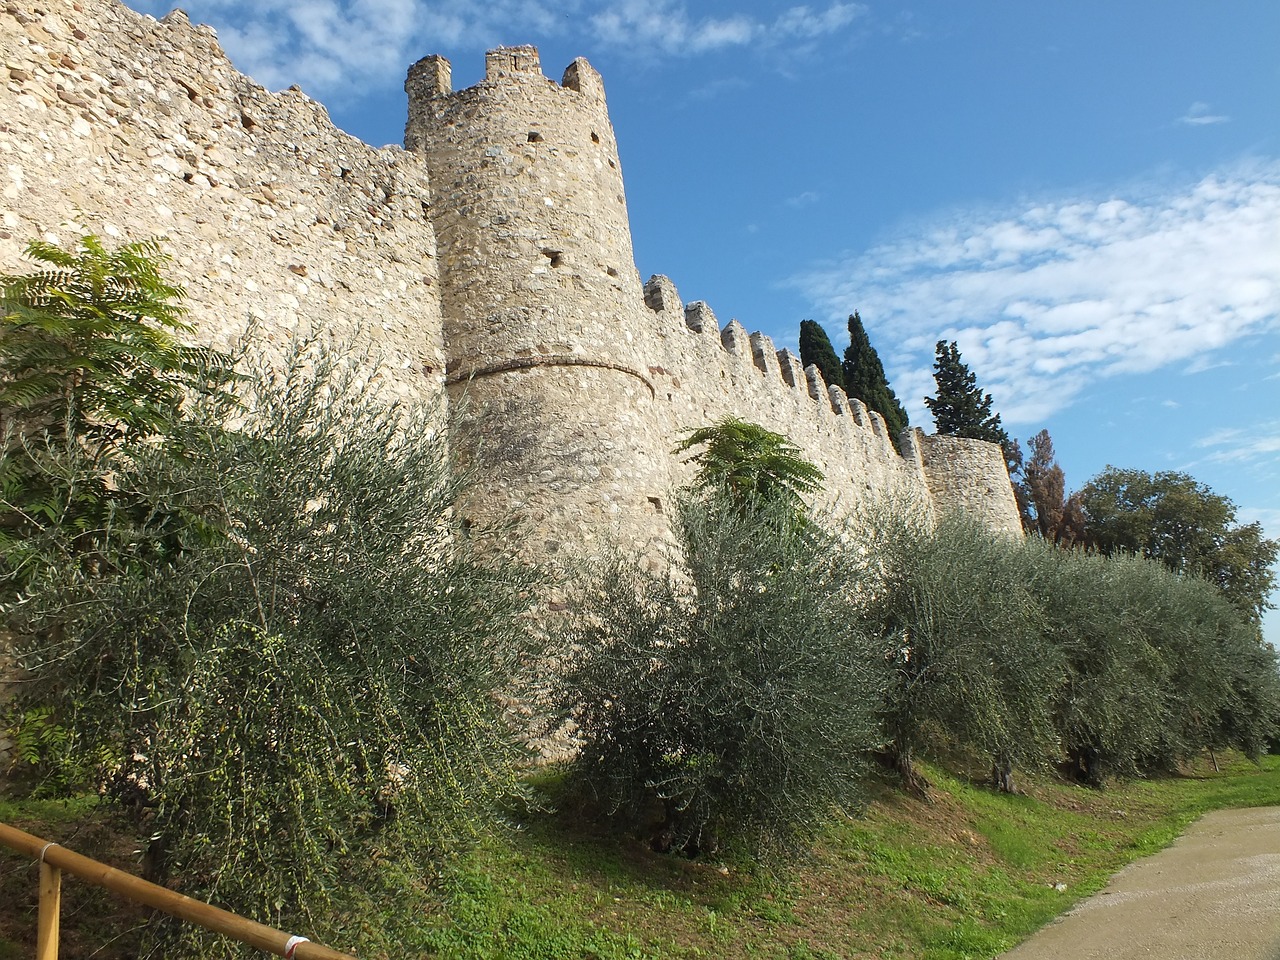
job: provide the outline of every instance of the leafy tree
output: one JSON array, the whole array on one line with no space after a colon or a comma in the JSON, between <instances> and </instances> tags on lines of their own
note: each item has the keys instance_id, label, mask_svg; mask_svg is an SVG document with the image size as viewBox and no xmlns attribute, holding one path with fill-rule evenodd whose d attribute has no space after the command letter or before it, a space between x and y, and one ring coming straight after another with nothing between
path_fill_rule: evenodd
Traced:
<instances>
[{"instance_id":1,"label":"leafy tree","mask_svg":"<svg viewBox=\"0 0 1280 960\"><path fill-rule=\"evenodd\" d=\"M177 338L192 331L183 318L182 289L166 282L159 271L168 260L158 240L139 241L109 252L94 235L82 237L75 253L36 240L27 245L26 255L45 267L31 274L0 277L0 371L0 431L10 440L40 432L55 437L72 436L98 455L117 446L165 433L175 422L190 389L204 385L213 352L185 345Z\"/></svg>"},{"instance_id":2,"label":"leafy tree","mask_svg":"<svg viewBox=\"0 0 1280 960\"><path fill-rule=\"evenodd\" d=\"M1263 612L1272 606L1268 598L1276 583L1273 569L1280 543L1266 538L1259 523L1237 525L1235 504L1183 472L1155 472L1108 467L1081 490L1087 518L1086 532L1090 543L1105 554L1133 553L1162 562L1175 571L1198 574L1217 586L1241 612L1257 624Z\"/></svg>"},{"instance_id":3,"label":"leafy tree","mask_svg":"<svg viewBox=\"0 0 1280 960\"><path fill-rule=\"evenodd\" d=\"M850 397L858 399L883 416L891 439L896 448L909 424L908 416L888 382L881 362L867 335L859 314L856 310L848 319L850 346L846 348L842 367L846 391Z\"/></svg>"},{"instance_id":4,"label":"leafy tree","mask_svg":"<svg viewBox=\"0 0 1280 960\"><path fill-rule=\"evenodd\" d=\"M802 366L816 365L828 385L835 385L847 391L846 383L838 357L824 328L814 320L801 320L799 336L799 348Z\"/></svg>"},{"instance_id":5,"label":"leafy tree","mask_svg":"<svg viewBox=\"0 0 1280 960\"><path fill-rule=\"evenodd\" d=\"M144 522L157 526L152 505L135 500L110 481L115 462L147 444L181 456L174 440L189 398L210 390L217 393L234 378L226 355L183 344L178 337L191 331L183 320L182 289L165 282L160 271L168 259L156 239L128 244L110 252L92 234L81 239L74 253L44 242L29 243L26 254L43 267L32 274L0 277L0 575L10 591L21 587L41 553L36 545L49 531L76 532L75 561L97 566L134 559L150 561L174 543L150 538L150 551L135 557L125 545L131 529ZM183 519L172 515L167 520L175 528Z\"/></svg>"},{"instance_id":6,"label":"leafy tree","mask_svg":"<svg viewBox=\"0 0 1280 960\"><path fill-rule=\"evenodd\" d=\"M725 490L736 504L743 506L759 501L782 501L798 512L804 509L803 496L820 490L823 476L818 467L801 456L801 451L785 437L755 424L732 417L726 417L713 425L692 430L676 449L677 454L702 446L706 447L690 459L699 467L692 487L705 491Z\"/></svg>"},{"instance_id":7,"label":"leafy tree","mask_svg":"<svg viewBox=\"0 0 1280 960\"><path fill-rule=\"evenodd\" d=\"M961 359L956 342L937 341L934 374L937 391L936 397L926 397L924 402L934 417L937 434L990 441L1009 448L1011 439L1001 425L1000 414L991 412L993 400L990 393L983 393L977 385L976 377Z\"/></svg>"},{"instance_id":8,"label":"leafy tree","mask_svg":"<svg viewBox=\"0 0 1280 960\"><path fill-rule=\"evenodd\" d=\"M1069 545L1083 540L1085 519L1082 494L1078 492L1068 496L1065 491L1065 474L1057 461L1051 438L1047 430L1041 430L1028 441L1030 459L1024 463L1020 447L1015 454L1018 471L1014 484L1024 531L1030 534L1037 534L1051 543Z\"/></svg>"},{"instance_id":9,"label":"leafy tree","mask_svg":"<svg viewBox=\"0 0 1280 960\"><path fill-rule=\"evenodd\" d=\"M883 682L884 655L857 616L855 599L868 591L866 569L846 560L838 543L816 524L796 525L787 500L760 500L746 513L722 488L680 501L673 524L683 560L664 574L643 574L630 557L613 560L577 596L560 700L564 716L576 723L583 745L572 766L573 777L603 804L604 811L651 838L655 847L697 853L727 842L755 851L782 852L808 836L834 806L847 808L860 801L866 756L880 741L876 718Z\"/></svg>"}]
</instances>

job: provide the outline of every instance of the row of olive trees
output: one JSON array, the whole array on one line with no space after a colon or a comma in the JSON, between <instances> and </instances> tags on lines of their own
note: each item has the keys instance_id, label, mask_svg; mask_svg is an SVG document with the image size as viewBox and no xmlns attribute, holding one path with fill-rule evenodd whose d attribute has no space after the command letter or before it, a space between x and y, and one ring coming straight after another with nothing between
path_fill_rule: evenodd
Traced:
<instances>
[{"instance_id":1,"label":"row of olive trees","mask_svg":"<svg viewBox=\"0 0 1280 960\"><path fill-rule=\"evenodd\" d=\"M358 358L318 343L300 345L274 367L245 358L233 376L229 358L182 347L181 291L161 280L162 253L151 242L109 251L88 237L75 253L33 244L40 272L3 279L0 378L4 433L0 456L0 612L23 670L6 724L20 731L16 779L45 794L98 788L130 810L145 847L146 874L256 919L378 954L398 948L396 923L414 923L414 892L464 836L489 823L496 807L519 788L518 749L495 694L508 691L533 642L527 626L532 574L457 533L454 505L460 488L441 438L440 410L387 404ZM208 957L237 952L180 929L149 923L144 934L170 954Z\"/></svg>"},{"instance_id":2,"label":"row of olive trees","mask_svg":"<svg viewBox=\"0 0 1280 960\"><path fill-rule=\"evenodd\" d=\"M1165 770L1204 750L1234 745L1257 757L1280 721L1280 691L1274 651L1259 643L1250 623L1210 584L1141 559L1111 558L1001 537L956 517L934 525L909 505L888 506L837 525L807 514L798 495L821 479L784 438L753 425L732 420L692 433L684 449L701 445L699 482L683 498L674 520L680 559L662 575L641 574L621 559L582 590L561 693L562 716L575 721L583 746L571 773L608 814L650 834L657 846L695 850L731 840L756 849L782 848L802 838L835 807L856 804L872 755L890 761L913 789L926 788L913 760L943 744L989 760L996 787L1015 790L1014 771L1062 763L1087 783Z\"/></svg>"},{"instance_id":3,"label":"row of olive trees","mask_svg":"<svg viewBox=\"0 0 1280 960\"><path fill-rule=\"evenodd\" d=\"M1012 770L1061 761L1081 780L1099 786L1107 775L1132 776L1167 770L1202 751L1231 746L1257 757L1275 734L1280 717L1280 687L1274 650L1260 641L1255 626L1212 584L1143 559L1058 549L1035 537L1026 541L996 538L961 518L948 518L931 531L899 529L878 546L886 571L884 588L864 611L889 637L901 638L901 656L887 710L886 740L902 771L910 777L912 752L940 733L991 760L995 785L1013 790Z\"/></svg>"}]
</instances>

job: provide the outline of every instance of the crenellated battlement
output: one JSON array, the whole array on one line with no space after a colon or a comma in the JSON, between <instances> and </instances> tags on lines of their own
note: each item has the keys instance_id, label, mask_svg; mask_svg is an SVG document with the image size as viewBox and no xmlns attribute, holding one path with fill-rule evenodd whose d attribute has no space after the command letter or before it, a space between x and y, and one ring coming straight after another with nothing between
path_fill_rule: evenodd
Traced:
<instances>
[{"instance_id":1,"label":"crenellated battlement","mask_svg":"<svg viewBox=\"0 0 1280 960\"><path fill-rule=\"evenodd\" d=\"M486 52L484 79L474 86L455 91L452 85L452 63L440 54L427 55L409 67L404 87L412 104L434 99L457 97L464 100L467 94L505 84L520 84L532 82L538 85L579 95L586 104L603 104L605 98L603 78L585 58L577 58L566 68L558 86L543 74L538 48L530 45L496 47Z\"/></svg>"},{"instance_id":2,"label":"crenellated battlement","mask_svg":"<svg viewBox=\"0 0 1280 960\"><path fill-rule=\"evenodd\" d=\"M786 435L825 473L825 503L839 512L872 495L909 496L934 509L968 509L998 528L1017 529L1017 513L997 446L907 432L895 451L881 417L823 380L820 371L733 319L722 325L705 301L683 302L672 280L659 275L642 284L635 266L620 160L599 73L584 59L572 61L557 84L543 76L536 47L501 47L487 53L483 81L455 91L448 59L427 55L408 69L405 150L371 148L332 128L323 107L294 90L271 95L229 66L212 33L176 12L159 23L107 0L17 0L0 13L0 50L10 71L10 95L0 99L0 150L4 155L0 272L19 272L21 244L31 237L69 238L88 230L114 237L167 236L198 332L224 344L249 322L273 349L296 331L333 330L389 358L381 377L395 395L431 397L445 388L460 428L451 441L474 470L476 493L465 509L475 522L518 515L548 558L619 542L652 564L664 563L670 491L691 479L692 466L672 452L687 431L734 415Z\"/></svg>"},{"instance_id":3,"label":"crenellated battlement","mask_svg":"<svg viewBox=\"0 0 1280 960\"><path fill-rule=\"evenodd\" d=\"M703 300L683 305L676 286L668 277L654 274L644 286L644 302L660 325L669 317L683 316L685 329L697 341L718 331L719 347L727 363L744 363L749 359L761 376L765 389L778 391L778 400L793 399L799 394L807 395L814 403L812 410L801 409L817 417L832 416L848 418L852 425L879 439L889 440L887 424L880 413L868 410L863 401L848 397L840 386L826 384L820 371L811 364L807 369L789 349L777 350L771 336L758 331L748 332L736 318L719 328L714 312ZM678 328L673 324L670 329L678 334Z\"/></svg>"}]
</instances>

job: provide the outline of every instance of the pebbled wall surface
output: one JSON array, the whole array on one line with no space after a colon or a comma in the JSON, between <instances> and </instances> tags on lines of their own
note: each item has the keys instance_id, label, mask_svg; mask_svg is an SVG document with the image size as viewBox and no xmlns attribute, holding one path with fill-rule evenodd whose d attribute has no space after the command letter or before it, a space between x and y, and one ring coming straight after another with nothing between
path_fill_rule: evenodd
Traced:
<instances>
[{"instance_id":1,"label":"pebbled wall surface","mask_svg":"<svg viewBox=\"0 0 1280 960\"><path fill-rule=\"evenodd\" d=\"M0 273L29 270L20 253L29 239L42 238L70 244L86 230L116 240L164 236L175 263L170 275L186 288L199 335L223 346L237 339L252 321L258 339L279 344L293 332L332 332L342 341L359 340L387 357L384 373L389 389L407 397L440 388L444 366L437 259L426 168L418 156L397 148L374 149L334 128L324 107L294 89L272 94L232 68L210 27L192 26L180 10L157 22L110 0L9 0L0 13Z\"/></svg>"},{"instance_id":2,"label":"pebbled wall surface","mask_svg":"<svg viewBox=\"0 0 1280 960\"><path fill-rule=\"evenodd\" d=\"M483 82L453 92L448 61L430 56L409 68L406 149L370 147L333 127L324 108L295 89L272 94L233 69L210 28L192 26L180 11L158 22L110 0L9 0L0 17L0 273L24 271L21 247L34 236L68 244L86 230L119 240L164 235L200 337L225 347L252 324L255 338L276 346L296 332L325 332L384 358L381 377L394 396L430 397L447 388L457 428L451 439L476 470L477 484L467 514L478 523L514 514L525 521L542 555L591 551L616 538L648 563L662 563L671 490L691 477L691 467L671 453L685 431L733 414L789 436L827 474L827 505L844 512L871 496L912 499L931 511L966 510L998 530L1019 530L1016 507L998 447L908 432L897 454L879 417L735 319L722 326L706 303L684 303L672 281L660 276L642 284L634 264L621 165L600 76L585 60L573 61L559 83L544 77L533 47L500 48L489 53Z\"/></svg>"}]
</instances>

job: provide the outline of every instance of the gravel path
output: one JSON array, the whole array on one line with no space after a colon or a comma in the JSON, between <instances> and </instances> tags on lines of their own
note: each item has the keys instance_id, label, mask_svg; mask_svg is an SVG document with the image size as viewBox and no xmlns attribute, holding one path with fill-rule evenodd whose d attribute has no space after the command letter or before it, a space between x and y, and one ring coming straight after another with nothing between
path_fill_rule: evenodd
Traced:
<instances>
[{"instance_id":1,"label":"gravel path","mask_svg":"<svg viewBox=\"0 0 1280 960\"><path fill-rule=\"evenodd\" d=\"M1002 957L1007 960L1124 960L1137 957L1164 960L1280 960L1280 807L1217 811L1196 822L1170 848L1127 867L1113 877L1107 887Z\"/></svg>"}]
</instances>

